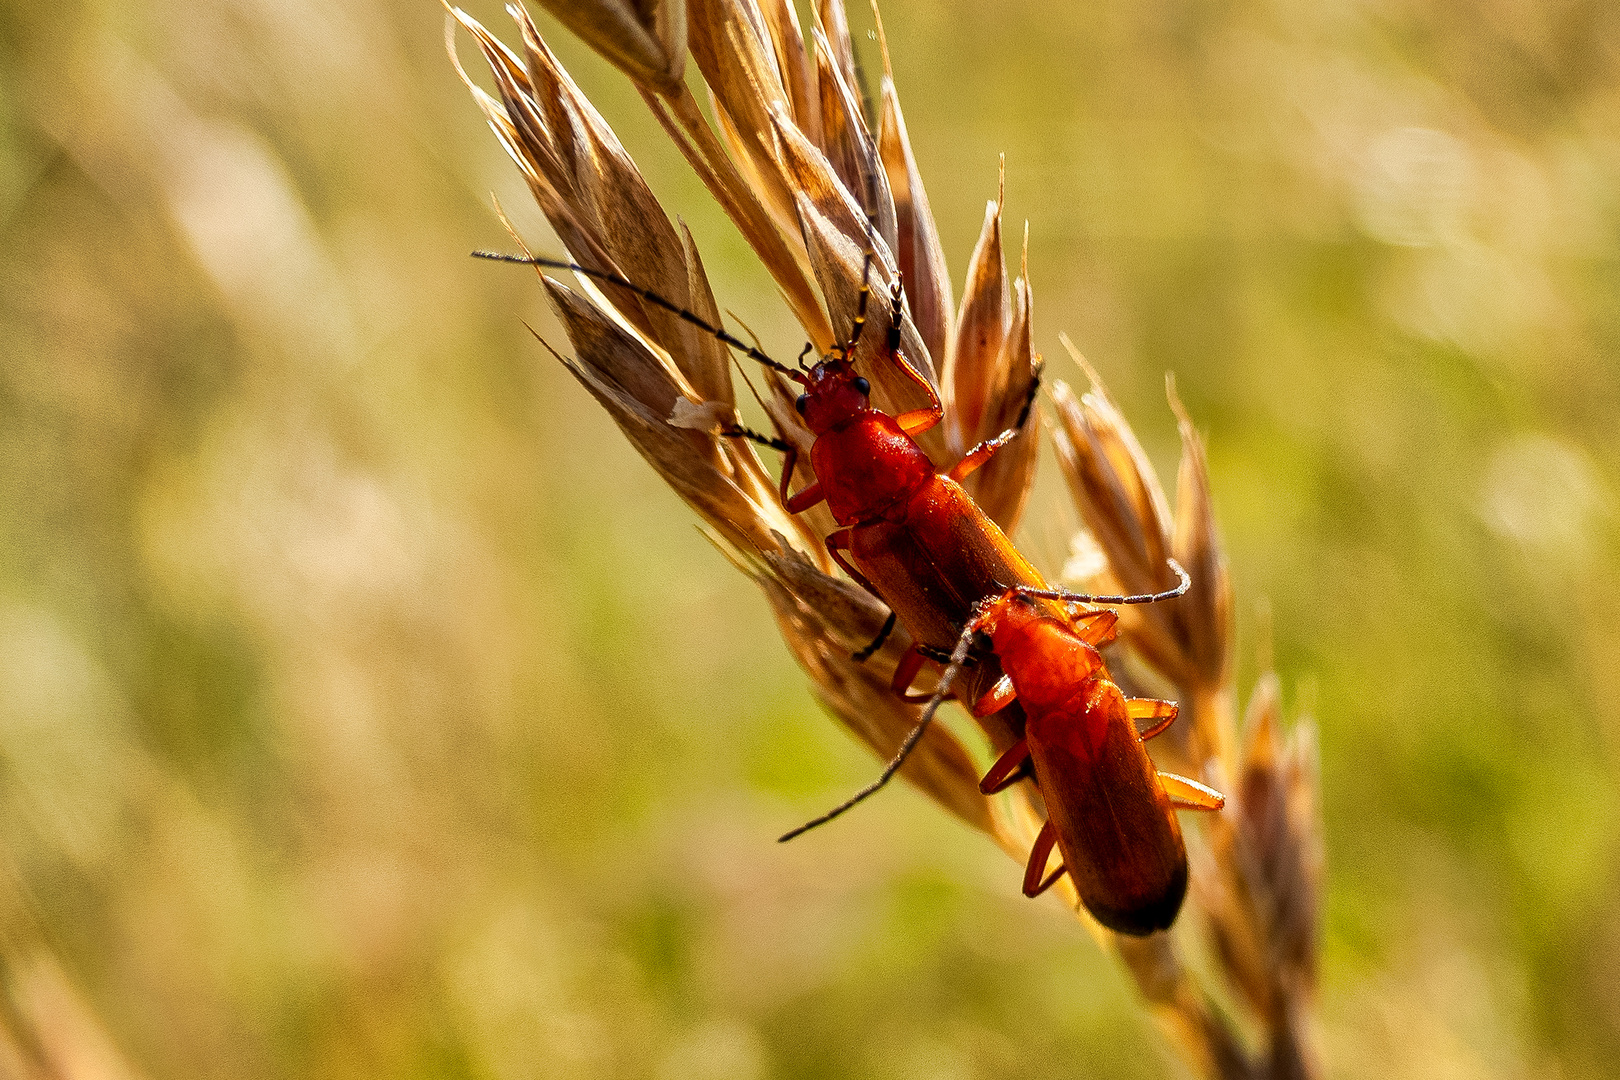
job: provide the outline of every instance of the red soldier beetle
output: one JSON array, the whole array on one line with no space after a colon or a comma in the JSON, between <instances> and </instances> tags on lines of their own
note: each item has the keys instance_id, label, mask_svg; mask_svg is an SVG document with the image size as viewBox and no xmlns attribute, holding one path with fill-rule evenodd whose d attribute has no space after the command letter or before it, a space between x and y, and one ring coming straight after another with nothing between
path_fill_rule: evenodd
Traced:
<instances>
[{"instance_id":1,"label":"red soldier beetle","mask_svg":"<svg viewBox=\"0 0 1620 1080\"><path fill-rule=\"evenodd\" d=\"M851 361L866 325L872 254L867 252L851 338L804 371L790 368L657 294L616 274L562 261L475 251L478 257L568 270L621 287L698 327L804 388L795 405L816 439L809 453L817 480L795 494L788 493L799 457L795 445L738 426L722 431L785 452L778 492L785 508L797 515L825 500L840 529L825 539L829 555L849 576L889 606L892 614L874 641L854 655L860 661L874 655L898 619L916 643L897 669L896 690L902 690L930 652L943 658L978 601L1015 585L1044 590L1046 581L959 484L1020 432L1034 403L1034 385L1017 425L973 448L946 473L939 473L915 437L940 423L944 410L937 393L900 350L903 293L897 278L890 293L892 318L883 352L930 400L929 406L893 416L871 406L869 381L856 373Z\"/></svg>"},{"instance_id":2,"label":"red soldier beetle","mask_svg":"<svg viewBox=\"0 0 1620 1080\"><path fill-rule=\"evenodd\" d=\"M918 724L878 779L835 809L786 835L785 840L838 816L884 786L919 741L977 640L986 637L1005 674L971 705L974 717L989 716L1018 700L1025 713L1024 736L1000 756L979 784L985 795L1000 792L1032 770L1049 815L1033 845L1022 885L1026 896L1037 897L1067 872L1087 909L1104 927L1140 937L1171 926L1188 887L1187 856L1175 809L1218 810L1225 804L1223 795L1195 781L1155 769L1142 744L1169 727L1178 713L1174 703L1127 698L1109 676L1099 650L1116 638L1118 613L1110 608L1090 608L1058 618L1044 602L1125 604L1163 601L1183 594L1191 581L1172 560L1180 585L1166 592L1132 596L1086 596L1061 590L1015 587L977 602ZM1045 869L1054 845L1062 864L1048 875Z\"/></svg>"}]
</instances>

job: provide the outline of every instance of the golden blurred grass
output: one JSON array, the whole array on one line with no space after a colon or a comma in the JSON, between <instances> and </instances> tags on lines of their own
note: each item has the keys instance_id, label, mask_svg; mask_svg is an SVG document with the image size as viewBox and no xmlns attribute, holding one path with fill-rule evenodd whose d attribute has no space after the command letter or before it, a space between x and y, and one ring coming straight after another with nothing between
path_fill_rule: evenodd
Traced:
<instances>
[{"instance_id":1,"label":"golden blurred grass","mask_svg":"<svg viewBox=\"0 0 1620 1080\"><path fill-rule=\"evenodd\" d=\"M72 1075L166 1075L791 1076L1162 1076L1164 1063L1116 974L984 844L898 791L805 847L776 848L774 834L869 773L870 761L819 719L751 595L517 319L547 319L529 280L464 258L499 241L487 192L517 212L525 198L442 58L438 7L11 3L0 17L0 815L8 1067L48 1059ZM1176 446L1160 383L1169 369L1205 437L1239 597L1268 596L1285 697L1320 718L1330 871L1322 1010L1338 1075L1605 1076L1620 1044L1620 909L1615 898L1620 626L1615 613L1620 28L1609 3L1284 3L1249 9L1131 0L1091 11L1038 2L885 10L910 131L952 265L962 266L1005 150L1011 220L1028 217L1043 352L1067 329L1099 367L1162 469ZM720 299L775 347L797 335L745 249L675 156L637 155L656 192L689 215ZM656 146L657 130L619 80L560 32L549 38L630 147ZM1241 686L1254 681L1258 613L1239 610ZM1054 569L1063 547L1033 526L1024 539ZM1060 501L1050 467L1030 513Z\"/></svg>"}]
</instances>

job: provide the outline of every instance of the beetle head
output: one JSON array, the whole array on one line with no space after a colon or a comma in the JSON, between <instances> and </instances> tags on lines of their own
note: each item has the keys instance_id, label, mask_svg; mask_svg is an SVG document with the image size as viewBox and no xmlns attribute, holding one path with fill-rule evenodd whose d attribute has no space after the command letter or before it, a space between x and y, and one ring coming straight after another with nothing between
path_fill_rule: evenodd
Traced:
<instances>
[{"instance_id":1,"label":"beetle head","mask_svg":"<svg viewBox=\"0 0 1620 1080\"><path fill-rule=\"evenodd\" d=\"M805 389L796 402L796 408L813 434L820 435L869 408L870 384L865 378L856 374L840 349L836 349L816 365L801 379Z\"/></svg>"}]
</instances>

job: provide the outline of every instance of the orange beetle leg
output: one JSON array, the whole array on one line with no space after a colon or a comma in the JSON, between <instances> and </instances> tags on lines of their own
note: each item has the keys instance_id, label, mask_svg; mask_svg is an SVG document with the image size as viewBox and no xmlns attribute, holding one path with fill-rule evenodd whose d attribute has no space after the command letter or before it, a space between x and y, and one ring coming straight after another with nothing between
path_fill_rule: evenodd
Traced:
<instances>
[{"instance_id":1,"label":"orange beetle leg","mask_svg":"<svg viewBox=\"0 0 1620 1080\"><path fill-rule=\"evenodd\" d=\"M1059 880L1067 871L1066 866L1061 865L1040 883L1034 892L1030 892L1026 889L1026 895L1032 898L1041 895Z\"/></svg>"},{"instance_id":2,"label":"orange beetle leg","mask_svg":"<svg viewBox=\"0 0 1620 1080\"><path fill-rule=\"evenodd\" d=\"M1146 727L1138 726L1138 738L1144 742L1163 732L1174 722L1178 714L1178 707L1176 703L1157 699L1137 698L1129 698L1126 702L1127 713L1133 721L1151 720L1157 721Z\"/></svg>"},{"instance_id":3,"label":"orange beetle leg","mask_svg":"<svg viewBox=\"0 0 1620 1080\"><path fill-rule=\"evenodd\" d=\"M1060 866L1043 880L1042 876L1048 859L1057 839L1056 829L1049 819L1044 825L1032 848L1023 884L1023 892L1028 897L1036 897L1051 887L1066 871L1066 866Z\"/></svg>"},{"instance_id":4,"label":"orange beetle leg","mask_svg":"<svg viewBox=\"0 0 1620 1080\"><path fill-rule=\"evenodd\" d=\"M926 658L917 645L912 645L902 657L896 668L891 684L892 691L903 700L910 702L924 702L932 699L933 693L912 694L908 691L921 670Z\"/></svg>"},{"instance_id":5,"label":"orange beetle leg","mask_svg":"<svg viewBox=\"0 0 1620 1080\"><path fill-rule=\"evenodd\" d=\"M999 711L1016 699L1016 692L1010 677L1004 674L972 707L972 715L976 717L984 717Z\"/></svg>"},{"instance_id":6,"label":"orange beetle leg","mask_svg":"<svg viewBox=\"0 0 1620 1080\"><path fill-rule=\"evenodd\" d=\"M966 455L952 467L948 475L953 480L960 482L978 468L987 462L1001 449L1019 435L1019 429L1008 429L994 438L980 443L968 451Z\"/></svg>"},{"instance_id":7,"label":"orange beetle leg","mask_svg":"<svg viewBox=\"0 0 1620 1080\"><path fill-rule=\"evenodd\" d=\"M1225 797L1213 789L1190 779L1166 772L1158 772L1158 777L1174 807L1181 809L1204 811L1215 811L1224 807Z\"/></svg>"},{"instance_id":8,"label":"orange beetle leg","mask_svg":"<svg viewBox=\"0 0 1620 1080\"><path fill-rule=\"evenodd\" d=\"M1111 608L1094 609L1073 614L1074 621L1079 624L1078 635L1085 642L1095 648L1100 648L1112 642L1117 636L1118 611Z\"/></svg>"},{"instance_id":9,"label":"orange beetle leg","mask_svg":"<svg viewBox=\"0 0 1620 1080\"><path fill-rule=\"evenodd\" d=\"M943 407L937 404L929 408L913 410L899 415L895 420L906 434L914 437L930 429L939 423L943 415Z\"/></svg>"},{"instance_id":10,"label":"orange beetle leg","mask_svg":"<svg viewBox=\"0 0 1620 1080\"><path fill-rule=\"evenodd\" d=\"M1026 741L1021 738L1001 756L985 775L979 785L982 794L991 795L998 793L1024 777L1030 759Z\"/></svg>"},{"instance_id":11,"label":"orange beetle leg","mask_svg":"<svg viewBox=\"0 0 1620 1080\"><path fill-rule=\"evenodd\" d=\"M1016 422L998 435L975 446L950 470L949 477L959 482L992 458L996 453L1016 438L1024 430L1041 383L1041 366L1037 364L1022 410Z\"/></svg>"},{"instance_id":12,"label":"orange beetle leg","mask_svg":"<svg viewBox=\"0 0 1620 1080\"><path fill-rule=\"evenodd\" d=\"M826 498L819 480L806 487L790 497L785 494L791 474L785 467L780 485L780 493L783 497L783 504L790 514L801 514ZM793 451L789 451L788 466L793 463Z\"/></svg>"},{"instance_id":13,"label":"orange beetle leg","mask_svg":"<svg viewBox=\"0 0 1620 1080\"><path fill-rule=\"evenodd\" d=\"M943 407L936 390L900 351L900 346L903 312L903 284L898 276L891 287L890 302L890 326L885 349L902 373L927 395L932 405L926 408L908 411L896 417L896 422L906 434L914 437L936 426L943 418Z\"/></svg>"},{"instance_id":14,"label":"orange beetle leg","mask_svg":"<svg viewBox=\"0 0 1620 1080\"><path fill-rule=\"evenodd\" d=\"M798 453L797 447L789 445L785 451L779 481L779 498L785 507L790 503L791 497L788 490L795 470Z\"/></svg>"},{"instance_id":15,"label":"orange beetle leg","mask_svg":"<svg viewBox=\"0 0 1620 1080\"><path fill-rule=\"evenodd\" d=\"M852 529L843 529L827 536L825 542L828 551L831 557L856 583L881 600L882 596L869 580L842 555L841 551L849 549L849 540Z\"/></svg>"}]
</instances>

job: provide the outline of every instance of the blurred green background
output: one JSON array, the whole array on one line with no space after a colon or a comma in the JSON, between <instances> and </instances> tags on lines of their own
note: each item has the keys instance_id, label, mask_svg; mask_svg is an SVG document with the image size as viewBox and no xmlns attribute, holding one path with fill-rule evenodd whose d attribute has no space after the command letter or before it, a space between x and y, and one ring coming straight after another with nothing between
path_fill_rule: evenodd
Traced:
<instances>
[{"instance_id":1,"label":"blurred green background","mask_svg":"<svg viewBox=\"0 0 1620 1080\"><path fill-rule=\"evenodd\" d=\"M907 790L786 848L772 838L871 775L874 763L814 708L761 603L520 320L560 341L530 274L467 259L470 248L505 244L490 191L542 247L540 217L444 57L439 7L349 0L6 2L0 8L0 963L0 1073L73 1077L910 1078L1160 1077L1176 1071L1124 979L1055 901L1025 902L1010 861ZM1169 482L1176 441L1161 382L1170 370L1206 438L1238 598L1245 693L1269 640L1290 708L1319 718L1328 860L1321 1018L1334 1077L1602 1077L1620 1060L1620 506L1620 6L1609 0L1109 0L887 5L895 76L958 288L1004 150L1010 234L1028 218L1038 340L1058 376L1080 381L1055 340L1066 329L1102 372ZM718 296L780 353L801 341L759 268L622 79L542 15L551 42L702 247ZM1076 520L1048 467L1022 539L1052 569ZM875 71L869 12L854 10L857 47ZM469 10L510 40L499 4L479 0Z\"/></svg>"}]
</instances>

